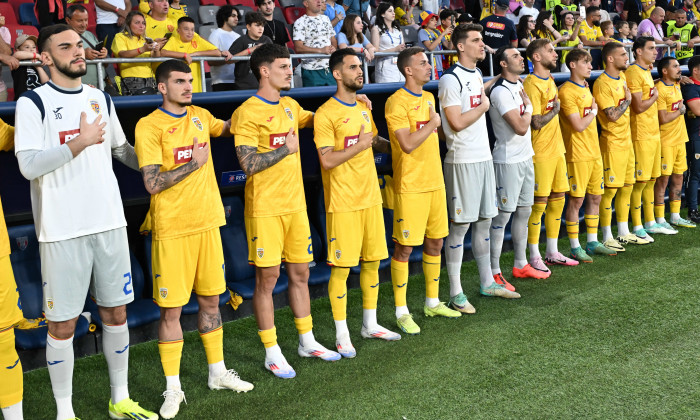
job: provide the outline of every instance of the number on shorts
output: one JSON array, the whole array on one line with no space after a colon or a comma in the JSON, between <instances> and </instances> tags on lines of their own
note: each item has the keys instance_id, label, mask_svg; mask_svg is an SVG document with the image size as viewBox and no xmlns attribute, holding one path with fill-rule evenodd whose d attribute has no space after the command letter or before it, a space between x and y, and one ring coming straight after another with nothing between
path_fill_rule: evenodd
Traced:
<instances>
[{"instance_id":1,"label":"number on shorts","mask_svg":"<svg viewBox=\"0 0 700 420\"><path fill-rule=\"evenodd\" d=\"M124 285L123 290L124 294L127 295L133 293L132 280L131 273L129 272L123 275L123 277L127 279Z\"/></svg>"},{"instance_id":2,"label":"number on shorts","mask_svg":"<svg viewBox=\"0 0 700 420\"><path fill-rule=\"evenodd\" d=\"M18 295L18 298L17 305L21 312L22 308L21 304L21 300ZM19 295L19 290L17 286L16 290Z\"/></svg>"},{"instance_id":3,"label":"number on shorts","mask_svg":"<svg viewBox=\"0 0 700 420\"><path fill-rule=\"evenodd\" d=\"M311 242L310 242L308 247L307 250L308 254L310 254L310 256L313 252L312 247L312 242ZM312 239L312 237L310 236L307 238L311 241Z\"/></svg>"}]
</instances>

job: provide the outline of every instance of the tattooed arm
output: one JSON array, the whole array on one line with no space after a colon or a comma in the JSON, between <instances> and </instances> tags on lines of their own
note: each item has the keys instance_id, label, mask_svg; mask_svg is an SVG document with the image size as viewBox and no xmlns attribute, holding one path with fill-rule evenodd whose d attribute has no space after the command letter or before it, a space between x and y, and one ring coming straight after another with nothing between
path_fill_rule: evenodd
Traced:
<instances>
[{"instance_id":1,"label":"tattooed arm","mask_svg":"<svg viewBox=\"0 0 700 420\"><path fill-rule=\"evenodd\" d=\"M247 176L251 176L276 164L284 158L289 155L297 152L299 147L298 139L292 128L285 137L285 144L277 149L266 153L258 153L256 147L244 145L236 147L236 153L242 169Z\"/></svg>"},{"instance_id":2,"label":"tattooed arm","mask_svg":"<svg viewBox=\"0 0 700 420\"><path fill-rule=\"evenodd\" d=\"M209 144L200 147L196 137L194 140L191 160L185 164L173 170L162 172L160 171L161 165L148 165L141 168L142 175L146 189L152 196L163 191L182 181L193 172L201 167L207 162L209 153Z\"/></svg>"},{"instance_id":3,"label":"tattooed arm","mask_svg":"<svg viewBox=\"0 0 700 420\"><path fill-rule=\"evenodd\" d=\"M623 100L618 107L610 107L603 110L609 121L614 122L618 120L627 110L632 100Z\"/></svg>"},{"instance_id":4,"label":"tattooed arm","mask_svg":"<svg viewBox=\"0 0 700 420\"><path fill-rule=\"evenodd\" d=\"M537 130L541 129L545 126L559 113L560 107L560 102L557 98L554 103L551 111L545 114L532 115L531 120L531 125L532 129Z\"/></svg>"},{"instance_id":5,"label":"tattooed arm","mask_svg":"<svg viewBox=\"0 0 700 420\"><path fill-rule=\"evenodd\" d=\"M373 151L380 153L391 153L391 146L390 141L380 136L376 136L373 138L372 147Z\"/></svg>"}]
</instances>

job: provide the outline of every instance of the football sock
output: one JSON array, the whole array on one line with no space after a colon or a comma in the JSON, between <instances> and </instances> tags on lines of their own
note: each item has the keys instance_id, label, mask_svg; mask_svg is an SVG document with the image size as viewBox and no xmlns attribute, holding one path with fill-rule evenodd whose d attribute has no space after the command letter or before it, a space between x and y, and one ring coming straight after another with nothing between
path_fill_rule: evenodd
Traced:
<instances>
[{"instance_id":1,"label":"football sock","mask_svg":"<svg viewBox=\"0 0 700 420\"><path fill-rule=\"evenodd\" d=\"M422 264L425 281L425 296L426 294L425 305L430 307L434 307L439 304L439 282L440 278L441 256L439 255L435 256L426 254L424 251L422 255L423 260Z\"/></svg>"},{"instance_id":2,"label":"football sock","mask_svg":"<svg viewBox=\"0 0 700 420\"><path fill-rule=\"evenodd\" d=\"M391 275L393 288L395 307L407 307L407 302L406 296L407 294L408 268L408 261L399 261L392 257L391 262Z\"/></svg>"},{"instance_id":3,"label":"football sock","mask_svg":"<svg viewBox=\"0 0 700 420\"><path fill-rule=\"evenodd\" d=\"M312 330L313 324L311 315L301 318L295 318L294 321L299 334L299 339L302 346L308 347L316 343Z\"/></svg>"},{"instance_id":4,"label":"football sock","mask_svg":"<svg viewBox=\"0 0 700 420\"><path fill-rule=\"evenodd\" d=\"M23 405L21 399L20 401L12 405L2 408L2 412L4 420L23 420Z\"/></svg>"},{"instance_id":5,"label":"football sock","mask_svg":"<svg viewBox=\"0 0 700 420\"><path fill-rule=\"evenodd\" d=\"M72 384L74 361L73 340L73 336L67 339L59 339L55 338L49 333L47 336L46 357L51 384L57 407L57 419L70 419L75 417L72 404Z\"/></svg>"},{"instance_id":6,"label":"football sock","mask_svg":"<svg viewBox=\"0 0 700 420\"><path fill-rule=\"evenodd\" d=\"M378 324L376 314L376 309L363 309L363 325L368 328L376 327Z\"/></svg>"},{"instance_id":7,"label":"football sock","mask_svg":"<svg viewBox=\"0 0 700 420\"><path fill-rule=\"evenodd\" d=\"M347 301L347 280L350 269L343 267L338 267L332 266L330 278L328 285L328 290L333 319L337 321L346 319Z\"/></svg>"},{"instance_id":8,"label":"football sock","mask_svg":"<svg viewBox=\"0 0 700 420\"><path fill-rule=\"evenodd\" d=\"M271 329L263 330L258 330L258 334L265 348L270 348L277 345L276 327L273 326Z\"/></svg>"},{"instance_id":9,"label":"football sock","mask_svg":"<svg viewBox=\"0 0 700 420\"><path fill-rule=\"evenodd\" d=\"M531 211L531 207L527 206L518 206L513 216L513 219L511 225L511 233L514 251L514 266L517 268L524 268L528 263L526 254L528 231L528 221Z\"/></svg>"},{"instance_id":10,"label":"football sock","mask_svg":"<svg viewBox=\"0 0 700 420\"><path fill-rule=\"evenodd\" d=\"M461 268L464 251L464 239L469 228L470 224L451 223L449 230L449 234L445 242L445 253L447 273L450 284L450 297L455 296L463 292L461 284Z\"/></svg>"},{"instance_id":11,"label":"football sock","mask_svg":"<svg viewBox=\"0 0 700 420\"><path fill-rule=\"evenodd\" d=\"M599 207L600 219L600 223L601 229L603 233L603 242L612 237L612 232L610 228L612 221L612 213L613 199L617 192L617 188L609 188L605 187L601 200Z\"/></svg>"},{"instance_id":12,"label":"football sock","mask_svg":"<svg viewBox=\"0 0 700 420\"><path fill-rule=\"evenodd\" d=\"M472 241L472 250L477 266L481 287L488 287L494 282L493 275L491 271L490 250L489 239L489 234L491 223L491 219L481 219L474 223L473 222Z\"/></svg>"},{"instance_id":13,"label":"football sock","mask_svg":"<svg viewBox=\"0 0 700 420\"><path fill-rule=\"evenodd\" d=\"M226 372L223 350L223 329L221 325L219 327L211 331L204 333L200 333L200 337L202 341L209 369L209 377L216 377L220 376Z\"/></svg>"},{"instance_id":14,"label":"football sock","mask_svg":"<svg viewBox=\"0 0 700 420\"><path fill-rule=\"evenodd\" d=\"M647 226L653 225L655 223L654 210L654 191L655 179L652 178L649 182L647 182L646 186L642 192L643 207L645 224Z\"/></svg>"},{"instance_id":15,"label":"football sock","mask_svg":"<svg viewBox=\"0 0 700 420\"><path fill-rule=\"evenodd\" d=\"M681 200L673 200L671 201L670 202L670 214L671 214L670 218L671 222L675 222L679 221L680 217Z\"/></svg>"},{"instance_id":16,"label":"football sock","mask_svg":"<svg viewBox=\"0 0 700 420\"><path fill-rule=\"evenodd\" d=\"M631 204L630 211L632 222L633 228L635 231L642 227L641 209L642 207L642 193L646 186L650 182L638 182L634 184L631 195Z\"/></svg>"},{"instance_id":17,"label":"football sock","mask_svg":"<svg viewBox=\"0 0 700 420\"><path fill-rule=\"evenodd\" d=\"M511 213L499 210L499 212L497 216L493 218L491 225L490 238L490 252L491 268L493 275L501 273L500 262L500 258L502 251L502 247L504 239L505 228L511 216Z\"/></svg>"},{"instance_id":18,"label":"football sock","mask_svg":"<svg viewBox=\"0 0 700 420\"><path fill-rule=\"evenodd\" d=\"M599 215L584 215L584 220L586 225L587 235L587 242L598 242L598 233Z\"/></svg>"},{"instance_id":19,"label":"football sock","mask_svg":"<svg viewBox=\"0 0 700 420\"><path fill-rule=\"evenodd\" d=\"M106 360L108 369L111 391L111 400L115 404L129 397L128 384L129 335L128 326L126 322L120 325L113 325L103 324L103 350Z\"/></svg>"},{"instance_id":20,"label":"football sock","mask_svg":"<svg viewBox=\"0 0 700 420\"><path fill-rule=\"evenodd\" d=\"M630 185L622 187L616 195L615 202L615 212L618 228L618 236L624 236L630 234L628 223L630 211L630 202L631 196L634 186Z\"/></svg>"},{"instance_id":21,"label":"football sock","mask_svg":"<svg viewBox=\"0 0 700 420\"><path fill-rule=\"evenodd\" d=\"M15 342L14 327L12 327L0 332L0 404L5 420L22 419L23 377L22 365L15 347Z\"/></svg>"},{"instance_id":22,"label":"football sock","mask_svg":"<svg viewBox=\"0 0 700 420\"><path fill-rule=\"evenodd\" d=\"M580 247L579 238L579 222L578 220L574 222L566 221L566 229L568 238L570 242L571 248L575 248ZM547 254L549 255L550 253L548 250Z\"/></svg>"},{"instance_id":23,"label":"football sock","mask_svg":"<svg viewBox=\"0 0 700 420\"><path fill-rule=\"evenodd\" d=\"M347 320L339 320L334 321L336 329L336 338L339 338L345 336L349 336L349 331L347 325Z\"/></svg>"},{"instance_id":24,"label":"football sock","mask_svg":"<svg viewBox=\"0 0 700 420\"><path fill-rule=\"evenodd\" d=\"M535 202L532 207L530 216L528 220L528 237L527 242L529 246L530 258L533 259L541 256L539 250L539 244L542 219L542 215L544 214L547 204L543 202Z\"/></svg>"},{"instance_id":25,"label":"football sock","mask_svg":"<svg viewBox=\"0 0 700 420\"><path fill-rule=\"evenodd\" d=\"M657 223L664 223L665 221L665 203L656 203L655 201L654 208L654 213L655 219Z\"/></svg>"},{"instance_id":26,"label":"football sock","mask_svg":"<svg viewBox=\"0 0 700 420\"><path fill-rule=\"evenodd\" d=\"M613 236L611 226L601 226L601 230L602 234L603 242L607 241L609 239L613 238Z\"/></svg>"},{"instance_id":27,"label":"football sock","mask_svg":"<svg viewBox=\"0 0 700 420\"><path fill-rule=\"evenodd\" d=\"M547 242L546 254L551 255L558 252L558 247L557 243L561 224L561 218L565 203L565 197L549 198L545 212L545 223Z\"/></svg>"},{"instance_id":28,"label":"football sock","mask_svg":"<svg viewBox=\"0 0 700 420\"><path fill-rule=\"evenodd\" d=\"M362 294L363 309L376 309L377 307L378 294L379 290L379 277L378 273L380 261L368 261L361 264L360 283Z\"/></svg>"},{"instance_id":29,"label":"football sock","mask_svg":"<svg viewBox=\"0 0 700 420\"><path fill-rule=\"evenodd\" d=\"M168 341L159 341L158 345L161 362L166 380L166 385L167 389L181 389L179 378L179 374L182 351L184 343L183 339Z\"/></svg>"}]
</instances>

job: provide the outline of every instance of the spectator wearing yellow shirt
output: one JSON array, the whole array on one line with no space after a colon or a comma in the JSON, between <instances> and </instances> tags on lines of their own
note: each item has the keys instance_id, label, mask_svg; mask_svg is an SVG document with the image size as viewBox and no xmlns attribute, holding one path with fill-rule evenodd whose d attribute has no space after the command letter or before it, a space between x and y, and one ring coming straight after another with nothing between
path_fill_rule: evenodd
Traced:
<instances>
[{"instance_id":1,"label":"spectator wearing yellow shirt","mask_svg":"<svg viewBox=\"0 0 700 420\"><path fill-rule=\"evenodd\" d=\"M160 48L157 42L148 42L145 37L145 30L146 28L145 17L140 11L131 11L127 16L125 23L124 30L116 35L112 44L112 52L115 57L124 58L139 58L160 57ZM121 91L122 95L132 95L146 88L156 89L156 85L154 75L150 63L120 63L119 68L122 80L121 85Z\"/></svg>"},{"instance_id":2,"label":"spectator wearing yellow shirt","mask_svg":"<svg viewBox=\"0 0 700 420\"><path fill-rule=\"evenodd\" d=\"M168 0L149 0L150 12L146 16L146 36L155 40L158 42L161 48L164 46L167 41L166 34L172 33L177 27L178 20L169 17L169 5Z\"/></svg>"},{"instance_id":3,"label":"spectator wearing yellow shirt","mask_svg":"<svg viewBox=\"0 0 700 420\"><path fill-rule=\"evenodd\" d=\"M582 44L587 47L602 47L604 44L604 38L600 26L601 15L599 7L594 6L586 7L586 16L579 29L579 38ZM601 68L602 61L601 57L600 50L591 50L592 61L593 69L596 70Z\"/></svg>"},{"instance_id":4,"label":"spectator wearing yellow shirt","mask_svg":"<svg viewBox=\"0 0 700 420\"><path fill-rule=\"evenodd\" d=\"M195 24L193 19L189 17L183 17L178 20L177 30L163 48L160 54L165 57L184 59L191 68L193 76L193 93L202 92L203 76L201 71L199 62L193 62L192 56L203 56L222 57L222 52L215 46L199 36L194 30ZM227 58L232 57L226 50L223 54Z\"/></svg>"}]
</instances>

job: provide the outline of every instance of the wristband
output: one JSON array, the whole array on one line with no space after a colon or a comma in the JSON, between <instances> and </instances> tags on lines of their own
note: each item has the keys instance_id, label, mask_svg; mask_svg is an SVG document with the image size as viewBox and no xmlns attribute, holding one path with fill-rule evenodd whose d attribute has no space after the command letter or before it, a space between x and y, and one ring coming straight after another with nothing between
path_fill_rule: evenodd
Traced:
<instances>
[{"instance_id":1,"label":"wristband","mask_svg":"<svg viewBox=\"0 0 700 420\"><path fill-rule=\"evenodd\" d=\"M186 53L184 53L184 57L182 58L187 59L188 58L188 54Z\"/></svg>"},{"instance_id":2,"label":"wristband","mask_svg":"<svg viewBox=\"0 0 700 420\"><path fill-rule=\"evenodd\" d=\"M596 116L598 112L598 110L596 109L592 109L591 112L594 116Z\"/></svg>"},{"instance_id":3,"label":"wristband","mask_svg":"<svg viewBox=\"0 0 700 420\"><path fill-rule=\"evenodd\" d=\"M141 53L140 47L138 48L137 49L137 54L140 55Z\"/></svg>"},{"instance_id":4,"label":"wristband","mask_svg":"<svg viewBox=\"0 0 700 420\"><path fill-rule=\"evenodd\" d=\"M33 54L33 59L36 59L37 56L35 52Z\"/></svg>"},{"instance_id":5,"label":"wristband","mask_svg":"<svg viewBox=\"0 0 700 420\"><path fill-rule=\"evenodd\" d=\"M118 14L120 9L119 8L115 6L115 13L117 13Z\"/></svg>"},{"instance_id":6,"label":"wristband","mask_svg":"<svg viewBox=\"0 0 700 420\"><path fill-rule=\"evenodd\" d=\"M533 107L531 104L526 106L524 112L527 113L531 113L532 115Z\"/></svg>"},{"instance_id":7,"label":"wristband","mask_svg":"<svg viewBox=\"0 0 700 420\"><path fill-rule=\"evenodd\" d=\"M360 53L364 53L365 51L365 49L361 47L361 49Z\"/></svg>"},{"instance_id":8,"label":"wristband","mask_svg":"<svg viewBox=\"0 0 700 420\"><path fill-rule=\"evenodd\" d=\"M251 55L251 53L250 48L247 48L247 54L250 55Z\"/></svg>"}]
</instances>

